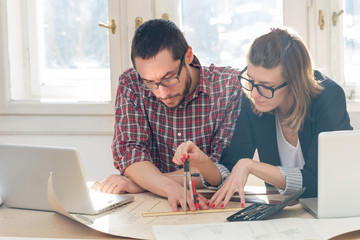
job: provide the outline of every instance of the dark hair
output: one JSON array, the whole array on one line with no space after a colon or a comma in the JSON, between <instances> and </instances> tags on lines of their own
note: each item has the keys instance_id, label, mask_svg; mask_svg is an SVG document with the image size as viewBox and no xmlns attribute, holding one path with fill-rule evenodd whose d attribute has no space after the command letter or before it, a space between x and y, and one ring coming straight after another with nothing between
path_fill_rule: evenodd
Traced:
<instances>
[{"instance_id":1,"label":"dark hair","mask_svg":"<svg viewBox=\"0 0 360 240\"><path fill-rule=\"evenodd\" d=\"M309 106L311 101L311 97L317 96L321 92L322 88L319 83L315 79L311 61L311 57L304 43L299 36L293 33L289 33L286 29L272 28L270 32L255 39L247 55L247 61L256 66L260 66L268 69L276 67L280 65L282 68L282 78L288 83L291 93L295 100L287 118L284 123L297 131L301 128L308 111Z\"/></svg>"},{"instance_id":2,"label":"dark hair","mask_svg":"<svg viewBox=\"0 0 360 240\"><path fill-rule=\"evenodd\" d=\"M152 19L144 23L136 30L132 41L131 54L131 59L135 68L135 58L140 57L143 59L148 59L157 55L161 50L168 49L172 53L174 61L175 60L181 59L186 52L189 46L183 34L179 28L172 22L168 20L160 19Z\"/></svg>"}]
</instances>

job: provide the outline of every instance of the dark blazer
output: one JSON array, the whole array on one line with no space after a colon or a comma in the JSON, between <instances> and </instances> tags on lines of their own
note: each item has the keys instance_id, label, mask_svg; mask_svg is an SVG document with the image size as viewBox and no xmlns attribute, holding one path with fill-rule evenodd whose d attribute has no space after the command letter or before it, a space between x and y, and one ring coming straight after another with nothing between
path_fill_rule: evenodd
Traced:
<instances>
[{"instance_id":1,"label":"dark blazer","mask_svg":"<svg viewBox=\"0 0 360 240\"><path fill-rule=\"evenodd\" d=\"M303 184L306 188L306 192L301 197L317 197L318 156L318 135L320 132L340 130L353 130L346 108L346 101L343 89L336 83L319 72L315 70L315 75L316 79L322 80L321 85L325 88L319 95L312 99L309 109L309 111L302 128L299 132L299 138L305 163L304 167L301 171L303 179ZM231 144L222 152L221 162L231 171L239 159L246 158L253 158L255 149L258 149L259 158L261 162L267 163L276 166L281 166L278 150L276 134L275 116L265 112L261 117L253 113L250 100L243 94L241 113L238 118Z\"/></svg>"}]
</instances>

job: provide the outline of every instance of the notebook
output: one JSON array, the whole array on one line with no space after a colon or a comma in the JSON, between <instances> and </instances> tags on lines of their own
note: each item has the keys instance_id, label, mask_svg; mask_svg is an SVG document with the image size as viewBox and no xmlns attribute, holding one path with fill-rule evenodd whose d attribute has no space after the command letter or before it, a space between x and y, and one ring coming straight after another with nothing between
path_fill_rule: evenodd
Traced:
<instances>
[{"instance_id":1,"label":"notebook","mask_svg":"<svg viewBox=\"0 0 360 240\"><path fill-rule=\"evenodd\" d=\"M318 141L318 198L308 198L300 199L300 203L316 217L321 218L351 217L360 216L360 208L358 202L360 198L360 130L349 131L344 131L324 132L319 134Z\"/></svg>"},{"instance_id":2,"label":"notebook","mask_svg":"<svg viewBox=\"0 0 360 240\"><path fill-rule=\"evenodd\" d=\"M70 213L95 214L103 212L129 202L133 201L133 196L125 194L119 195L96 192L90 188L87 183L78 152L73 148L63 147L41 146L20 145L0 144L0 191L4 204L9 207L39 210L51 211L47 198L47 186L50 173L52 171L52 179L55 193L63 208Z\"/></svg>"}]
</instances>

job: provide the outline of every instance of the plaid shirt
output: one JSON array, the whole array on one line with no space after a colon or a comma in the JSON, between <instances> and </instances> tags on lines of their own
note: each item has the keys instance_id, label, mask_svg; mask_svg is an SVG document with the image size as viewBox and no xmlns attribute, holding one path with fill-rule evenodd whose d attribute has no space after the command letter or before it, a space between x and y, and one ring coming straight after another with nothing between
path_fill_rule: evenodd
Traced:
<instances>
[{"instance_id":1,"label":"plaid shirt","mask_svg":"<svg viewBox=\"0 0 360 240\"><path fill-rule=\"evenodd\" d=\"M126 168L135 162L150 161L162 172L171 172L182 168L171 161L178 146L183 142L189 140L193 141L214 163L218 163L223 149L230 144L231 139L237 118L240 112L241 100L240 84L237 78L239 71L228 67L215 67L212 63L211 67L202 67L196 57L190 65L200 69L200 80L198 86L192 95L187 97L181 105L173 109L167 107L153 95L152 91L146 91L141 88L138 75L134 68L130 68L120 76L115 105L115 126L112 147L115 167L123 174Z\"/></svg>"}]
</instances>

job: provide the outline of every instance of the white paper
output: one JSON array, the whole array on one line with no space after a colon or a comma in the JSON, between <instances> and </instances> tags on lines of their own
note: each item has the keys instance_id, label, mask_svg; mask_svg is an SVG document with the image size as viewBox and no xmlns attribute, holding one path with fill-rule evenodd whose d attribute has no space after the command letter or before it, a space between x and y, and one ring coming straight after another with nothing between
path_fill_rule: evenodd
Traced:
<instances>
[{"instance_id":1,"label":"white paper","mask_svg":"<svg viewBox=\"0 0 360 240\"><path fill-rule=\"evenodd\" d=\"M88 215L70 214L62 207L56 196L50 175L48 185L48 197L49 203L53 210L87 226L98 231L112 235L126 237L144 239L153 239L153 236L160 240L165 239L191 240L208 239L206 240L235 239L255 239L259 240L284 239L327 239L348 232L360 229L360 217L354 218L326 219L308 219L300 218L303 213L292 213L292 218L284 218L271 220L252 222L226 222L226 218L235 212L229 212L209 213L182 215L151 217L143 217L141 214L151 212L172 212L167 200L148 192L138 194L134 194L134 201L113 210L97 215ZM240 202L229 202L228 208L239 207Z\"/></svg>"},{"instance_id":2,"label":"white paper","mask_svg":"<svg viewBox=\"0 0 360 240\"><path fill-rule=\"evenodd\" d=\"M250 222L231 222L215 224L180 225L174 226L153 226L154 239L161 240L165 240L169 239L176 240L197 240L201 239L214 240L257 239L255 240L275 240L290 239L294 240L299 239L323 239L307 222L302 219L281 219Z\"/></svg>"},{"instance_id":3,"label":"white paper","mask_svg":"<svg viewBox=\"0 0 360 240\"><path fill-rule=\"evenodd\" d=\"M172 225L188 223L191 224L208 223L225 222L227 217L236 212L237 211L229 212L207 213L169 216L147 217L142 216L143 213L154 212L171 212L172 210L167 200L148 192L144 193L134 194L134 201L115 209L96 215L90 215L70 214L62 207L56 196L53 186L51 177L50 175L48 183L48 196L49 204L53 210L98 231L117 236L145 239L153 239L152 232L152 225ZM230 202L228 205L229 208L236 207L240 207L240 202Z\"/></svg>"},{"instance_id":4,"label":"white paper","mask_svg":"<svg viewBox=\"0 0 360 240\"><path fill-rule=\"evenodd\" d=\"M232 222L212 224L172 225L174 226L153 226L153 231L154 239L161 240L165 240L169 239L176 240L197 240L201 239L214 240L250 239L263 240L276 240L281 239L285 240L322 239L328 239L339 235L345 233L360 229L360 217L355 218L323 219L286 218L251 222Z\"/></svg>"}]
</instances>

